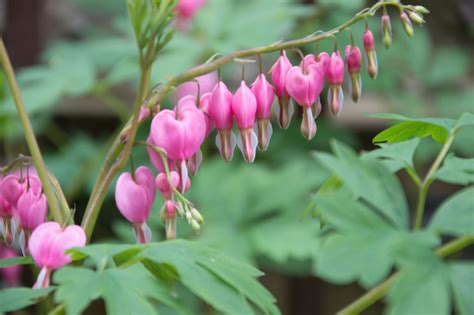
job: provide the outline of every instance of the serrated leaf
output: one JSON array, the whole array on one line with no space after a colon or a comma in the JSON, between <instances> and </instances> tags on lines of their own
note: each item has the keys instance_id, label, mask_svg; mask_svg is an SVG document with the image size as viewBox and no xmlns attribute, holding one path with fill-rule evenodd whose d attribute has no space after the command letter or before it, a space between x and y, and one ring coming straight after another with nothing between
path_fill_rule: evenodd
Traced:
<instances>
[{"instance_id":1,"label":"serrated leaf","mask_svg":"<svg viewBox=\"0 0 474 315\"><path fill-rule=\"evenodd\" d=\"M450 292L447 269L445 265L433 254L423 262L404 266L388 293L388 309L387 314L392 315L420 314L441 315L448 315L450 311Z\"/></svg>"},{"instance_id":2,"label":"serrated leaf","mask_svg":"<svg viewBox=\"0 0 474 315\"><path fill-rule=\"evenodd\" d=\"M435 173L434 178L448 183L455 184L466 185L474 182L474 158L466 159L457 157L453 155L449 155L444 161L442 167Z\"/></svg>"},{"instance_id":3,"label":"serrated leaf","mask_svg":"<svg viewBox=\"0 0 474 315\"><path fill-rule=\"evenodd\" d=\"M404 194L398 179L378 160L358 157L352 149L338 142L333 142L333 149L335 155L324 153L318 153L317 157L319 161L341 179L344 183L346 188L357 198L361 198L375 207L396 225L406 229L408 225L408 208Z\"/></svg>"},{"instance_id":4,"label":"serrated leaf","mask_svg":"<svg viewBox=\"0 0 474 315\"><path fill-rule=\"evenodd\" d=\"M175 305L174 299L172 298L168 289L158 280L153 277L140 263L127 268L114 268L96 271L83 268L66 267L61 269L54 274L54 281L59 284L55 297L56 302L64 303L68 314L81 314L90 303L91 301L101 298L104 300L108 314L156 314L157 312L153 304L148 300L151 298L167 304Z\"/></svg>"},{"instance_id":5,"label":"serrated leaf","mask_svg":"<svg viewBox=\"0 0 474 315\"><path fill-rule=\"evenodd\" d=\"M3 259L0 260L0 268L5 268L18 265L26 265L35 264L30 256L22 256L20 257L15 257Z\"/></svg>"},{"instance_id":6,"label":"serrated leaf","mask_svg":"<svg viewBox=\"0 0 474 315\"><path fill-rule=\"evenodd\" d=\"M457 262L449 264L450 279L453 291L455 306L458 313L457 314L463 315L467 315L474 314L474 299L472 298L473 294L474 274L474 263L470 262Z\"/></svg>"},{"instance_id":7,"label":"serrated leaf","mask_svg":"<svg viewBox=\"0 0 474 315\"><path fill-rule=\"evenodd\" d=\"M379 143L380 148L366 153L364 156L375 157L380 158L384 163L392 172L396 172L401 169L409 167L414 171L413 159L416 149L420 143L420 139L416 138L403 142L393 143Z\"/></svg>"},{"instance_id":8,"label":"serrated leaf","mask_svg":"<svg viewBox=\"0 0 474 315\"><path fill-rule=\"evenodd\" d=\"M453 195L441 204L441 205L436 211L429 225L429 229L441 233L463 236L464 235L474 235L474 187L471 186Z\"/></svg>"},{"instance_id":9,"label":"serrated leaf","mask_svg":"<svg viewBox=\"0 0 474 315\"><path fill-rule=\"evenodd\" d=\"M253 302L267 314L280 314L274 304L274 300L268 292L257 282L253 278L261 274L256 269L223 256L217 252L187 241L169 241L164 243L154 244L140 253L139 257L152 263L173 265L178 272L181 282L195 294L210 304L218 310L227 314L254 314L246 299ZM257 295L250 295L251 292Z\"/></svg>"},{"instance_id":10,"label":"serrated leaf","mask_svg":"<svg viewBox=\"0 0 474 315\"><path fill-rule=\"evenodd\" d=\"M41 289L37 289L25 288L12 288L4 289L0 290L0 313L15 311L34 304L36 299L45 296L54 290L56 288L52 287Z\"/></svg>"}]
</instances>

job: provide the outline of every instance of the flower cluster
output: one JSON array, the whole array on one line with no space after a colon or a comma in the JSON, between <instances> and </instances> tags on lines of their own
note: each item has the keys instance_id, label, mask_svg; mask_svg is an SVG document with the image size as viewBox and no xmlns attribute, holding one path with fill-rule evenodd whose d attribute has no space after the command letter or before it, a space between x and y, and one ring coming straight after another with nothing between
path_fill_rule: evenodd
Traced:
<instances>
[{"instance_id":1,"label":"flower cluster","mask_svg":"<svg viewBox=\"0 0 474 315\"><path fill-rule=\"evenodd\" d=\"M346 70L351 99L356 103L360 100L362 89L361 73L362 63L362 51L355 43L351 32L351 44L347 45L342 54L336 47L332 53L323 52L304 56L300 51L301 62L294 66L287 57L287 52L283 50L271 69L271 84L261 69L259 74L250 86L242 79L237 89L233 93L215 72L196 78L197 83L190 81L179 86L175 94L176 106L172 109L162 109L152 119L147 143L150 162L158 172L155 179L151 170L144 166L131 173L123 173L118 179L115 195L117 207L127 220L132 223L137 242L146 244L152 236L146 222L155 199L156 190L160 191L163 201L161 216L166 223L167 238L176 237L175 218L178 211L197 231L203 221L201 214L182 194L186 192L191 182L189 175L195 176L198 172L203 158L200 148L204 141L217 128L215 143L224 161L232 161L236 145L247 163L254 162L258 147L262 152L268 148L273 130L270 118L274 99L278 100L277 113L279 126L283 129L289 128L294 111L293 101L301 107L302 116L300 128L302 134L308 141L315 137L317 130L316 119L322 111L321 95L327 82L327 106L335 117L342 112L344 100L343 86ZM378 71L378 66L374 35L367 25L362 38L369 78L376 79ZM390 47L392 34L390 20L385 8L381 19L382 39L386 47ZM411 21L422 16L414 11L401 11L400 19L408 35L413 36ZM142 108L139 119L143 121L151 112Z\"/></svg>"},{"instance_id":2,"label":"flower cluster","mask_svg":"<svg viewBox=\"0 0 474 315\"><path fill-rule=\"evenodd\" d=\"M37 265L42 269L33 288L43 288L48 286L51 272L71 262L70 256L65 254L65 250L73 247L84 246L86 242L86 236L84 230L75 224L64 228L55 222L46 222L48 209L46 197L43 191L42 184L34 170L27 167L26 170L20 169L20 172L13 172L0 179L0 230L3 241L6 245L14 247L18 245L24 255L31 254ZM3 272L8 285L13 285L19 281L19 269L9 268ZM15 252L11 249L1 246L0 255L6 257L12 257Z\"/></svg>"}]
</instances>

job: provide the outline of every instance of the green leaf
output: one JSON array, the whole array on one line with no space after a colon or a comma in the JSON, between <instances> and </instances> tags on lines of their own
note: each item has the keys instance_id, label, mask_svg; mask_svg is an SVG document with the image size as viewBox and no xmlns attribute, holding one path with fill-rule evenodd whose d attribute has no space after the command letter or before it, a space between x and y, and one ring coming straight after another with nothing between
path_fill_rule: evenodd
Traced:
<instances>
[{"instance_id":1,"label":"green leaf","mask_svg":"<svg viewBox=\"0 0 474 315\"><path fill-rule=\"evenodd\" d=\"M88 257L91 259L98 268L103 268L110 263L112 259L117 259L121 261L125 261L130 259L143 249L143 247L139 245L134 245L116 244L112 245L108 244L93 244L95 245L84 246L86 247L74 248L67 251L72 254L72 260L79 260Z\"/></svg>"},{"instance_id":2,"label":"green leaf","mask_svg":"<svg viewBox=\"0 0 474 315\"><path fill-rule=\"evenodd\" d=\"M474 273L474 263L470 262L458 262L449 264L450 274L450 279L453 291L455 306L456 306L457 314L463 315L467 315L474 314L474 300L472 297L473 293Z\"/></svg>"},{"instance_id":3,"label":"green leaf","mask_svg":"<svg viewBox=\"0 0 474 315\"><path fill-rule=\"evenodd\" d=\"M0 290L0 313L11 312L20 309L24 308L33 304L35 304L35 300L41 297L45 296L55 289L54 287L51 287L43 289L37 289L25 288L11 288Z\"/></svg>"},{"instance_id":4,"label":"green leaf","mask_svg":"<svg viewBox=\"0 0 474 315\"><path fill-rule=\"evenodd\" d=\"M188 241L169 241L164 243L154 244L139 254L141 258L158 265L167 264L174 266L179 274L180 281L194 293L220 311L227 314L254 314L247 301L247 299L259 306L262 311L268 314L280 314L274 303L274 299L254 278L262 273L251 267L224 256L215 251Z\"/></svg>"},{"instance_id":5,"label":"green leaf","mask_svg":"<svg viewBox=\"0 0 474 315\"><path fill-rule=\"evenodd\" d=\"M366 153L365 156L374 157L380 158L384 163L392 172L396 172L401 169L405 168L409 168L414 171L413 157L421 139L415 138L403 142L393 143L381 143L377 144L380 148Z\"/></svg>"},{"instance_id":6,"label":"green leaf","mask_svg":"<svg viewBox=\"0 0 474 315\"><path fill-rule=\"evenodd\" d=\"M448 315L450 312L450 290L447 269L445 265L433 254L423 262L410 265L403 267L388 293L388 310L387 314L392 315L421 314L440 315Z\"/></svg>"},{"instance_id":7,"label":"green leaf","mask_svg":"<svg viewBox=\"0 0 474 315\"><path fill-rule=\"evenodd\" d=\"M66 267L61 269L54 274L54 281L59 285L55 295L55 301L59 303L64 303L68 314L81 314L92 301L101 298L105 301L106 309L108 314L157 314L155 307L148 299L154 299L167 304L176 305L168 290L162 282L156 279L141 264L136 264L132 266L124 269L112 268L101 271L94 271L83 268Z\"/></svg>"},{"instance_id":8,"label":"green leaf","mask_svg":"<svg viewBox=\"0 0 474 315\"><path fill-rule=\"evenodd\" d=\"M463 236L464 235L474 235L474 206L473 202L474 198L474 186L470 186L455 194L445 201L441 205L436 211L429 225L429 229L441 233Z\"/></svg>"},{"instance_id":9,"label":"green leaf","mask_svg":"<svg viewBox=\"0 0 474 315\"><path fill-rule=\"evenodd\" d=\"M15 257L3 259L0 260L0 268L5 268L18 265L26 265L35 264L30 256L22 256L20 257Z\"/></svg>"},{"instance_id":10,"label":"green leaf","mask_svg":"<svg viewBox=\"0 0 474 315\"><path fill-rule=\"evenodd\" d=\"M456 124L456 129L459 129L466 126L473 126L474 124L474 114L469 112L464 112L458 120Z\"/></svg>"},{"instance_id":11,"label":"green leaf","mask_svg":"<svg viewBox=\"0 0 474 315\"><path fill-rule=\"evenodd\" d=\"M449 155L445 160L441 168L435 173L434 178L448 183L455 184L466 185L474 182L474 158L467 159L459 158L453 155Z\"/></svg>"},{"instance_id":12,"label":"green leaf","mask_svg":"<svg viewBox=\"0 0 474 315\"><path fill-rule=\"evenodd\" d=\"M318 153L316 156L319 161L341 179L344 183L346 188L357 198L362 198L366 202L375 207L395 224L406 229L408 225L408 208L404 194L398 179L379 161L375 159L365 158L358 157L352 149L338 142L333 142L332 145L335 155L324 153Z\"/></svg>"}]
</instances>

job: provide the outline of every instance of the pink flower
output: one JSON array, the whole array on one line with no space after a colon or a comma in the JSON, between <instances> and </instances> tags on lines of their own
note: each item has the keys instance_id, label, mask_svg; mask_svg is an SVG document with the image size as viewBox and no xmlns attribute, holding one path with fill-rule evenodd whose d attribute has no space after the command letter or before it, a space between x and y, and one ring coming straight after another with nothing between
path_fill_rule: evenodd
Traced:
<instances>
[{"instance_id":1,"label":"pink flower","mask_svg":"<svg viewBox=\"0 0 474 315\"><path fill-rule=\"evenodd\" d=\"M15 224L13 220L15 212L14 206L4 198L3 183L3 178L0 178L0 234L5 243L9 246L14 241L15 229Z\"/></svg>"},{"instance_id":2,"label":"pink flower","mask_svg":"<svg viewBox=\"0 0 474 315\"><path fill-rule=\"evenodd\" d=\"M23 193L18 200L17 207L17 212L19 217L20 228L31 231L44 222L46 218L47 208L47 202L46 198L44 194L37 195L30 189Z\"/></svg>"},{"instance_id":3,"label":"pink flower","mask_svg":"<svg viewBox=\"0 0 474 315\"><path fill-rule=\"evenodd\" d=\"M206 4L207 0L179 0L179 1L176 7L176 10L178 14L178 18L184 20L189 20L193 18L193 17L200 8Z\"/></svg>"},{"instance_id":4,"label":"pink flower","mask_svg":"<svg viewBox=\"0 0 474 315\"><path fill-rule=\"evenodd\" d=\"M173 194L173 188L175 188L179 187L180 181L180 177L178 173L174 171L172 171L171 173L170 171L171 183L173 185L170 185L165 173L162 173L158 174L155 180L156 186L161 193L163 197L164 200L168 200L172 198Z\"/></svg>"},{"instance_id":5,"label":"pink flower","mask_svg":"<svg viewBox=\"0 0 474 315\"><path fill-rule=\"evenodd\" d=\"M267 148L273 132L272 126L270 121L271 113L271 109L274 99L274 92L273 88L270 83L266 80L265 74L261 73L256 79L252 86L251 90L254 95L256 99L257 105L256 118L257 116L258 138L258 145L261 151L265 151Z\"/></svg>"},{"instance_id":6,"label":"pink flower","mask_svg":"<svg viewBox=\"0 0 474 315\"><path fill-rule=\"evenodd\" d=\"M149 146L147 146L147 150L150 161L153 166L159 173L165 171L161 156L154 149ZM171 171L172 170L175 162L167 157L168 167ZM147 139L147 143L151 144L156 146L156 145L152 140L151 136L150 135Z\"/></svg>"},{"instance_id":7,"label":"pink flower","mask_svg":"<svg viewBox=\"0 0 474 315\"><path fill-rule=\"evenodd\" d=\"M10 174L3 179L1 188L3 197L12 205L15 207L20 197L26 190L28 185L34 194L38 195L41 193L42 189L41 181L39 179L36 175L29 175L28 178L26 176L22 178L15 174Z\"/></svg>"},{"instance_id":8,"label":"pink flower","mask_svg":"<svg viewBox=\"0 0 474 315\"><path fill-rule=\"evenodd\" d=\"M135 172L135 178L128 172L122 173L118 179L115 191L115 199L117 207L124 217L133 224L133 227L138 243L146 243L150 241L151 237L151 232L146 224L146 221L149 215L155 199L156 189L153 173L146 166L140 166Z\"/></svg>"},{"instance_id":9,"label":"pink flower","mask_svg":"<svg viewBox=\"0 0 474 315\"><path fill-rule=\"evenodd\" d=\"M236 143L235 137L232 132L233 121L232 102L233 95L221 80L214 88L208 104L208 112L218 130L218 134L216 138L216 144L223 159L229 161L232 159L234 150Z\"/></svg>"},{"instance_id":10,"label":"pink flower","mask_svg":"<svg viewBox=\"0 0 474 315\"><path fill-rule=\"evenodd\" d=\"M326 73L328 68L329 62L329 58L330 60L329 54L326 52L322 52L318 55L317 59L317 63L318 61L320 65L324 71L325 75Z\"/></svg>"},{"instance_id":11,"label":"pink flower","mask_svg":"<svg viewBox=\"0 0 474 315\"><path fill-rule=\"evenodd\" d=\"M364 32L363 37L364 49L366 54L367 60L367 65L369 76L374 80L377 76L378 72L378 66L377 55L375 49L375 45L373 33L368 29Z\"/></svg>"},{"instance_id":12,"label":"pink flower","mask_svg":"<svg viewBox=\"0 0 474 315\"><path fill-rule=\"evenodd\" d=\"M255 121L257 109L257 101L253 93L243 80L242 80L239 88L234 95L232 101L232 110L236 119L236 122L240 132L240 136L238 139L237 144L242 153L245 161L249 163L253 162L255 158L255 152L258 142L257 137L253 130L253 128Z\"/></svg>"},{"instance_id":13,"label":"pink flower","mask_svg":"<svg viewBox=\"0 0 474 315\"><path fill-rule=\"evenodd\" d=\"M342 110L342 108L344 97L342 87L344 76L345 65L338 51L333 52L329 61L327 72L328 83L329 83L328 103L331 110L334 115L339 115Z\"/></svg>"},{"instance_id":14,"label":"pink flower","mask_svg":"<svg viewBox=\"0 0 474 315\"><path fill-rule=\"evenodd\" d=\"M34 260L41 270L37 280L32 288L44 288L49 286L51 272L64 266L70 263L71 259L70 255L64 253L66 250L74 247L81 247L86 245L86 236L84 231L80 226L74 225L67 226L64 230L57 222L47 222L42 224L34 230L31 236L29 244L29 250Z\"/></svg>"},{"instance_id":15,"label":"pink flower","mask_svg":"<svg viewBox=\"0 0 474 315\"><path fill-rule=\"evenodd\" d=\"M288 129L291 119L291 117L294 111L293 106L290 102L290 98L288 93L286 89L286 77L288 72L292 67L291 63L287 57L284 50L281 55L273 66L272 69L272 79L275 90L275 94L277 95L279 102L279 114L278 112L280 128Z\"/></svg>"},{"instance_id":16,"label":"pink flower","mask_svg":"<svg viewBox=\"0 0 474 315\"><path fill-rule=\"evenodd\" d=\"M205 139L206 127L205 120L202 112L197 108L184 104L189 101L189 96L180 100L175 111L165 109L158 113L153 119L151 125L150 136L152 143L166 151L168 157L173 160L180 162L189 158L195 154Z\"/></svg>"},{"instance_id":17,"label":"pink flower","mask_svg":"<svg viewBox=\"0 0 474 315\"><path fill-rule=\"evenodd\" d=\"M387 49L390 48L392 39L392 31L391 27L390 16L387 14L383 14L381 18L381 24L382 36L384 44Z\"/></svg>"},{"instance_id":18,"label":"pink flower","mask_svg":"<svg viewBox=\"0 0 474 315\"><path fill-rule=\"evenodd\" d=\"M164 211L166 223L165 225L166 229L166 236L168 240L177 238L176 237L176 205L174 201L170 200L169 200L164 203L164 205L162 211Z\"/></svg>"},{"instance_id":19,"label":"pink flower","mask_svg":"<svg viewBox=\"0 0 474 315\"><path fill-rule=\"evenodd\" d=\"M22 266L20 265L13 266L4 268L0 268L0 273L4 282L7 287L15 287L19 285L21 278ZM4 259L17 257L18 255L16 251L3 245L0 242L0 259Z\"/></svg>"},{"instance_id":20,"label":"pink flower","mask_svg":"<svg viewBox=\"0 0 474 315\"><path fill-rule=\"evenodd\" d=\"M203 111L206 125L206 138L215 128L215 124L212 118L211 117L209 110L209 105L212 94L212 93L209 92L204 94L200 97L199 108Z\"/></svg>"},{"instance_id":21,"label":"pink flower","mask_svg":"<svg viewBox=\"0 0 474 315\"><path fill-rule=\"evenodd\" d=\"M195 78L199 83L199 90L201 95L212 92L213 89L218 82L218 77L216 72L212 72ZM198 86L196 82L192 81L188 81L178 86L177 90L175 94L176 100L179 100L186 96L191 95L196 98L198 93Z\"/></svg>"},{"instance_id":22,"label":"pink flower","mask_svg":"<svg viewBox=\"0 0 474 315\"><path fill-rule=\"evenodd\" d=\"M361 94L362 88L362 83L360 74L361 62L362 56L359 48L351 45L347 45L345 53L346 57L346 61L348 69L349 74L351 79L349 84L352 98L354 102L358 102Z\"/></svg>"}]
</instances>

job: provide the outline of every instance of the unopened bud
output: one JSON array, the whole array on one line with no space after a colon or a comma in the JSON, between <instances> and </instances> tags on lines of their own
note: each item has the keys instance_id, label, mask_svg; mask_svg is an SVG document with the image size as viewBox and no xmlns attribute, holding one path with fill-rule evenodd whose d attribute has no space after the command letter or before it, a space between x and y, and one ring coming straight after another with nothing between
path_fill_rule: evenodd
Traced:
<instances>
[{"instance_id":1,"label":"unopened bud","mask_svg":"<svg viewBox=\"0 0 474 315\"><path fill-rule=\"evenodd\" d=\"M391 24L390 20L390 16L386 14L384 14L381 19L382 32L383 42L384 44L387 49L391 46L392 36Z\"/></svg>"},{"instance_id":2,"label":"unopened bud","mask_svg":"<svg viewBox=\"0 0 474 315\"><path fill-rule=\"evenodd\" d=\"M199 232L201 228L199 223L195 220L193 219L190 224L191 224L191 228L192 226L193 231L198 232Z\"/></svg>"},{"instance_id":3,"label":"unopened bud","mask_svg":"<svg viewBox=\"0 0 474 315\"><path fill-rule=\"evenodd\" d=\"M412 23L409 17L406 13L407 12L402 11L400 15L400 19L404 28L405 31L409 37L412 37L414 32L413 28Z\"/></svg>"},{"instance_id":4,"label":"unopened bud","mask_svg":"<svg viewBox=\"0 0 474 315\"><path fill-rule=\"evenodd\" d=\"M188 213L187 211L185 215L187 222L188 220L188 222L190 225L193 220L192 214L188 211Z\"/></svg>"},{"instance_id":5,"label":"unopened bud","mask_svg":"<svg viewBox=\"0 0 474 315\"><path fill-rule=\"evenodd\" d=\"M423 16L413 11L410 11L409 14L410 19L417 24L419 24L420 25L425 23Z\"/></svg>"},{"instance_id":6,"label":"unopened bud","mask_svg":"<svg viewBox=\"0 0 474 315\"><path fill-rule=\"evenodd\" d=\"M422 6L415 6L415 11L421 14L429 14L430 12L426 7Z\"/></svg>"},{"instance_id":7,"label":"unopened bud","mask_svg":"<svg viewBox=\"0 0 474 315\"><path fill-rule=\"evenodd\" d=\"M196 208L191 208L190 212L191 212L192 217L199 223L201 224L204 223L204 219L200 213Z\"/></svg>"}]
</instances>

